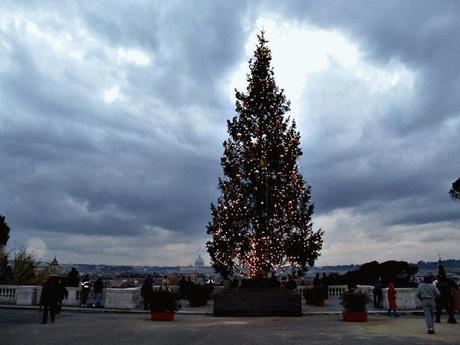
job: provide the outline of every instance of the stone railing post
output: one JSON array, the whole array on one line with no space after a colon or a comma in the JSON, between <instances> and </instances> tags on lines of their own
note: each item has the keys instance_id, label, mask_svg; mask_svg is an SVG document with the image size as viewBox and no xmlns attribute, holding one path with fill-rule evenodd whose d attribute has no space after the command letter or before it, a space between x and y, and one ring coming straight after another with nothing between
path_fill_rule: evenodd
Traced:
<instances>
[{"instance_id":1,"label":"stone railing post","mask_svg":"<svg viewBox=\"0 0 460 345\"><path fill-rule=\"evenodd\" d=\"M17 292L17 286L15 285L0 285L0 304L16 304Z\"/></svg>"}]
</instances>

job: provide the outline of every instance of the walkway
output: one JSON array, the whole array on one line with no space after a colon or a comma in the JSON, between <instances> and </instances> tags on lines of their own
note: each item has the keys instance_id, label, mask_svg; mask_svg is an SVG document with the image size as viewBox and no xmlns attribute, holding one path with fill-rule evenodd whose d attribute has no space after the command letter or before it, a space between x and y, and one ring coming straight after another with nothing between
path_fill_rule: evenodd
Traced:
<instances>
[{"instance_id":1,"label":"walkway","mask_svg":"<svg viewBox=\"0 0 460 345\"><path fill-rule=\"evenodd\" d=\"M382 315L371 315L367 323L348 323L341 321L339 315L321 315L285 318L268 317L260 318L220 318L204 315L177 315L175 322L152 322L145 313L134 314L96 313L73 313L65 311L58 316L54 324L40 325L40 314L35 310L0 309L0 344L5 345L35 345L39 344L56 345L75 345L86 344L99 345L144 344L231 345L254 344L273 345L284 344L295 345L299 344L319 345L330 344L353 345L381 345L386 344L399 345L460 344L460 324L452 325L445 323L437 325L437 335L427 335L422 316L407 315L392 319Z\"/></svg>"}]
</instances>

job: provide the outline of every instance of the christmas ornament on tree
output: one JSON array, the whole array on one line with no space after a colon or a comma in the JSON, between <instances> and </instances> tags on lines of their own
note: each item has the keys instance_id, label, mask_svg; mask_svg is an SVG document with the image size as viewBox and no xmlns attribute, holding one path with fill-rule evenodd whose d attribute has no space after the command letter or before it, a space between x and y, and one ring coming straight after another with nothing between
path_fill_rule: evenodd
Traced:
<instances>
[{"instance_id":1,"label":"christmas ornament on tree","mask_svg":"<svg viewBox=\"0 0 460 345\"><path fill-rule=\"evenodd\" d=\"M248 85L245 93L236 91L236 116L227 122L229 137L224 143L224 151L221 161L225 178L219 180L218 186L221 192L216 205L211 205L212 220L207 227L207 232L212 236L212 240L207 242L207 247L215 269L225 277L232 274L236 266L243 266L251 277L264 277L273 272L282 265L291 265L296 271L303 273L307 266L312 266L317 258L322 247L322 230L313 231L311 218L314 208L311 198L311 188L304 180L298 169L297 160L302 154L300 143L300 134L296 129L295 122L284 116L291 109L283 91L278 88L274 79L274 72L270 65L271 54L263 33L259 34L254 59L249 61L250 73L247 78Z\"/></svg>"}]
</instances>

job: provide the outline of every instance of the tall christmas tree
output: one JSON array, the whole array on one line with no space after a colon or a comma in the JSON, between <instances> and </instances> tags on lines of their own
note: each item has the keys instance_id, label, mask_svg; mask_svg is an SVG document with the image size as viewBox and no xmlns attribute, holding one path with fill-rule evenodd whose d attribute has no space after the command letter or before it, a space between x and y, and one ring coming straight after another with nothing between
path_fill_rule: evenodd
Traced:
<instances>
[{"instance_id":1,"label":"tall christmas tree","mask_svg":"<svg viewBox=\"0 0 460 345\"><path fill-rule=\"evenodd\" d=\"M270 65L271 53L262 32L259 36L254 59L249 61L250 72L247 76L248 85L245 93L236 91L236 115L232 120L227 122L229 137L224 143L224 152L221 162L225 178L219 180L219 187L221 194L216 205L211 205L212 220L207 227L208 234L212 235L212 240L206 243L215 269L224 276L231 275L236 266L244 268L251 277L264 277L283 265L290 265L298 271L303 273L307 266L313 265L322 247L322 230L313 231L311 218L314 208L311 198L311 188L304 180L298 169L297 160L302 154L300 147L300 134L296 129L295 122L284 116L291 108L282 90L278 88L275 82L273 69Z\"/></svg>"}]
</instances>

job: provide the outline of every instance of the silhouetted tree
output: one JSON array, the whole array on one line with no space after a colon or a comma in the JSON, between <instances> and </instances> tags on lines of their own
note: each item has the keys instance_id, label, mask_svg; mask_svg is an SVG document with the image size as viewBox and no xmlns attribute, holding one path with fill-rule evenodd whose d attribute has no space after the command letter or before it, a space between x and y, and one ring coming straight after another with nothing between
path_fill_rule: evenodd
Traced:
<instances>
[{"instance_id":1,"label":"silhouetted tree","mask_svg":"<svg viewBox=\"0 0 460 345\"><path fill-rule=\"evenodd\" d=\"M2 247L6 246L7 242L8 242L10 229L8 225L5 221L5 216L0 215L0 247Z\"/></svg>"},{"instance_id":2,"label":"silhouetted tree","mask_svg":"<svg viewBox=\"0 0 460 345\"><path fill-rule=\"evenodd\" d=\"M6 250L4 248L0 248L0 284L4 284L9 282L11 278L12 272L11 273L11 268L8 264L8 254Z\"/></svg>"},{"instance_id":3,"label":"silhouetted tree","mask_svg":"<svg viewBox=\"0 0 460 345\"><path fill-rule=\"evenodd\" d=\"M8 253L6 249L6 245L8 241L10 229L8 225L5 221L5 216L0 215L0 283L5 283L9 282L11 275L11 268L8 264Z\"/></svg>"},{"instance_id":4,"label":"silhouetted tree","mask_svg":"<svg viewBox=\"0 0 460 345\"><path fill-rule=\"evenodd\" d=\"M452 186L449 192L449 196L450 195L452 199L456 200L460 200L460 178L458 178L454 183L453 181Z\"/></svg>"},{"instance_id":5,"label":"silhouetted tree","mask_svg":"<svg viewBox=\"0 0 460 345\"><path fill-rule=\"evenodd\" d=\"M236 263L247 269L251 277L264 277L267 273L275 271L280 265L289 264L302 273L308 265L313 265L322 247L322 230L313 231L311 218L314 208L310 193L311 188L304 180L298 169L297 161L302 152L300 146L300 134L296 129L295 122L284 116L291 108L283 92L276 85L271 65L271 54L263 33L258 38L258 44L255 53L255 59L249 61L250 73L247 77L248 85L245 93L236 91L236 114L231 121L227 121L229 137L224 143L224 152L221 162L225 178L218 181L221 194L216 205L211 205L212 219L207 228L212 240L206 243L215 269L224 276L231 274Z\"/></svg>"}]
</instances>

